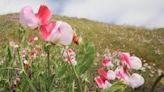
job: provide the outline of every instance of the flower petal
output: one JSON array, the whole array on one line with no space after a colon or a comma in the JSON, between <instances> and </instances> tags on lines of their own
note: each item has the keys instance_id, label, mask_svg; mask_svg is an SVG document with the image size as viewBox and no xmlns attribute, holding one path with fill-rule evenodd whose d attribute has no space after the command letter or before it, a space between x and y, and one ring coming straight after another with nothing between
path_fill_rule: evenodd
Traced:
<instances>
[{"instance_id":1,"label":"flower petal","mask_svg":"<svg viewBox=\"0 0 164 92\"><path fill-rule=\"evenodd\" d=\"M107 73L110 79L111 80L115 80L116 76L115 72L111 70L110 69Z\"/></svg>"},{"instance_id":2,"label":"flower petal","mask_svg":"<svg viewBox=\"0 0 164 92\"><path fill-rule=\"evenodd\" d=\"M34 13L31 6L27 6L23 8L20 13L20 22L24 27L28 27L32 29L33 29L37 27L39 23L39 19L38 18Z\"/></svg>"},{"instance_id":3,"label":"flower petal","mask_svg":"<svg viewBox=\"0 0 164 92\"><path fill-rule=\"evenodd\" d=\"M130 78L129 85L133 88L137 88L142 85L144 84L144 78L140 75L136 73L132 74L132 76Z\"/></svg>"},{"instance_id":4,"label":"flower petal","mask_svg":"<svg viewBox=\"0 0 164 92\"><path fill-rule=\"evenodd\" d=\"M99 74L107 80L109 80L109 77L107 73L103 68L99 68L98 71Z\"/></svg>"},{"instance_id":5,"label":"flower petal","mask_svg":"<svg viewBox=\"0 0 164 92\"><path fill-rule=\"evenodd\" d=\"M142 67L142 63L140 59L137 57L134 56L130 57L131 64L131 68L137 70L141 68Z\"/></svg>"},{"instance_id":6,"label":"flower petal","mask_svg":"<svg viewBox=\"0 0 164 92\"><path fill-rule=\"evenodd\" d=\"M43 25L47 23L50 19L52 17L52 13L47 6L43 5L41 5L38 11L37 17L38 16L40 20L40 24Z\"/></svg>"},{"instance_id":7,"label":"flower petal","mask_svg":"<svg viewBox=\"0 0 164 92\"><path fill-rule=\"evenodd\" d=\"M71 26L65 22L59 21L56 23L61 22L61 24L59 28L58 29L59 32L61 32L61 37L59 41L60 44L64 45L68 45L72 42L73 38L74 32Z\"/></svg>"},{"instance_id":8,"label":"flower petal","mask_svg":"<svg viewBox=\"0 0 164 92\"><path fill-rule=\"evenodd\" d=\"M46 41L51 41L52 39L52 37L56 31L55 26L56 26L56 22L52 23L48 23L44 25L43 24L40 28L40 34L42 38ZM51 35L51 39L50 37ZM52 34L52 32L53 32L53 33Z\"/></svg>"}]
</instances>

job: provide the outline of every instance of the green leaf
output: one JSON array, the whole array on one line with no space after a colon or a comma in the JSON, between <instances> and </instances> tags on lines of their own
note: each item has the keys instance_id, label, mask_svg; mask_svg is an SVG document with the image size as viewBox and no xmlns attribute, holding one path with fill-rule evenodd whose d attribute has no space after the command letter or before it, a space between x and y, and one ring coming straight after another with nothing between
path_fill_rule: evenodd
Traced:
<instances>
[{"instance_id":1,"label":"green leaf","mask_svg":"<svg viewBox=\"0 0 164 92\"><path fill-rule=\"evenodd\" d=\"M6 51L7 53L6 54L7 58L6 56L7 62L8 62L12 60L12 56L11 51L9 47L10 46L7 46Z\"/></svg>"},{"instance_id":2,"label":"green leaf","mask_svg":"<svg viewBox=\"0 0 164 92\"><path fill-rule=\"evenodd\" d=\"M120 81L119 81L115 83L110 87L110 88L105 91L107 92L125 92L125 89L128 87Z\"/></svg>"},{"instance_id":3,"label":"green leaf","mask_svg":"<svg viewBox=\"0 0 164 92\"><path fill-rule=\"evenodd\" d=\"M78 63L76 69L77 70L79 75L80 75L86 72L93 64L95 56L95 47L93 43L89 43L82 45L77 55L77 61Z\"/></svg>"}]
</instances>

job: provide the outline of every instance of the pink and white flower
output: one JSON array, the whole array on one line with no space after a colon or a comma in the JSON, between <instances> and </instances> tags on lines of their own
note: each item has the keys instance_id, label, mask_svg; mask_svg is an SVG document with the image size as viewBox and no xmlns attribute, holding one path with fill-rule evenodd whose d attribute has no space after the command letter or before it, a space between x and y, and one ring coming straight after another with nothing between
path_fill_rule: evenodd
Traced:
<instances>
[{"instance_id":1,"label":"pink and white flower","mask_svg":"<svg viewBox=\"0 0 164 92\"><path fill-rule=\"evenodd\" d=\"M116 76L117 78L122 80L122 82L123 80L125 84L128 84L129 82L130 75L127 70L126 68L121 66L122 67L120 67L115 70Z\"/></svg>"},{"instance_id":2,"label":"pink and white flower","mask_svg":"<svg viewBox=\"0 0 164 92\"><path fill-rule=\"evenodd\" d=\"M76 56L75 52L71 49L70 48L68 49L65 51L64 50L62 57L63 55L63 59L65 62L69 62L74 65L77 65Z\"/></svg>"},{"instance_id":3,"label":"pink and white flower","mask_svg":"<svg viewBox=\"0 0 164 92\"><path fill-rule=\"evenodd\" d=\"M103 66L104 66L112 68L114 66L112 62L110 61L109 61L108 57L104 56L106 57L103 57L102 61L101 61Z\"/></svg>"},{"instance_id":4,"label":"pink and white flower","mask_svg":"<svg viewBox=\"0 0 164 92\"><path fill-rule=\"evenodd\" d=\"M41 25L40 33L41 37L46 41L51 42L55 44L60 43L58 44L65 45L69 45L72 41L74 33L74 32L71 26L65 22L61 21L55 21L57 22L47 24L42 26Z\"/></svg>"},{"instance_id":5,"label":"pink and white flower","mask_svg":"<svg viewBox=\"0 0 164 92\"><path fill-rule=\"evenodd\" d=\"M78 43L77 35L76 37L75 34L72 28L68 23L61 21L56 21L52 23L48 20L50 20L52 16L52 13L48 7L44 5L41 5L39 9L37 14L33 14L35 13L33 12L32 7L28 6L23 8L20 13L20 22L23 26L28 27L32 29L33 29L39 26L40 28L40 34L42 38L46 41L51 42L55 44L68 45L73 41L76 43Z\"/></svg>"},{"instance_id":6,"label":"pink and white flower","mask_svg":"<svg viewBox=\"0 0 164 92\"><path fill-rule=\"evenodd\" d=\"M96 82L99 88L106 89L111 87L112 85L110 82L99 76L94 79Z\"/></svg>"},{"instance_id":7,"label":"pink and white flower","mask_svg":"<svg viewBox=\"0 0 164 92\"><path fill-rule=\"evenodd\" d=\"M120 58L121 62L127 65L129 69L130 68L137 70L141 68L142 67L142 63L140 59L139 58L134 56L130 56L130 54L128 53L120 53Z\"/></svg>"},{"instance_id":8,"label":"pink and white flower","mask_svg":"<svg viewBox=\"0 0 164 92\"><path fill-rule=\"evenodd\" d=\"M104 79L109 80L110 78L108 74L103 68L99 68L98 71L98 72Z\"/></svg>"}]
</instances>

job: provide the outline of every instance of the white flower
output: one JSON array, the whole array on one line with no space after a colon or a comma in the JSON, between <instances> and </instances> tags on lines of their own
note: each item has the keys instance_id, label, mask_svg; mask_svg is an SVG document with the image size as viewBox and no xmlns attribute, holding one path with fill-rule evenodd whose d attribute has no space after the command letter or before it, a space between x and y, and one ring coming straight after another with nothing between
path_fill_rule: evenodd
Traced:
<instances>
[{"instance_id":1,"label":"white flower","mask_svg":"<svg viewBox=\"0 0 164 92\"><path fill-rule=\"evenodd\" d=\"M107 73L108 75L110 80L115 80L116 76L115 72L111 70L110 69Z\"/></svg>"},{"instance_id":2,"label":"white flower","mask_svg":"<svg viewBox=\"0 0 164 92\"><path fill-rule=\"evenodd\" d=\"M130 58L131 64L130 64L132 69L138 70L142 67L142 63L140 59L138 57L132 56Z\"/></svg>"},{"instance_id":3,"label":"white flower","mask_svg":"<svg viewBox=\"0 0 164 92\"><path fill-rule=\"evenodd\" d=\"M130 77L129 81L129 85L134 89L134 88L138 88L140 86L144 84L144 78L140 75L136 73L133 73Z\"/></svg>"}]
</instances>

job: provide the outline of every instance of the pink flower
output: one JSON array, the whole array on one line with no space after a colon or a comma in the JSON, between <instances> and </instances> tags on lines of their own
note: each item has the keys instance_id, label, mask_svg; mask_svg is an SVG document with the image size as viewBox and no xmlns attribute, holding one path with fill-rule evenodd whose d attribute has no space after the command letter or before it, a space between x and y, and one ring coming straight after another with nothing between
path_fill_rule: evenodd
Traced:
<instances>
[{"instance_id":1,"label":"pink flower","mask_svg":"<svg viewBox=\"0 0 164 92\"><path fill-rule=\"evenodd\" d=\"M112 68L114 66L111 61L108 60L108 57L104 56L106 57L103 57L102 61L101 61L103 66L111 67Z\"/></svg>"},{"instance_id":2,"label":"pink flower","mask_svg":"<svg viewBox=\"0 0 164 92\"><path fill-rule=\"evenodd\" d=\"M128 73L126 68L125 67L121 67L117 69L116 68L116 72L115 70L117 78L122 79L120 80L124 81L125 84L131 86L132 88L136 88L144 84L144 78L140 75L136 73L134 73L131 75Z\"/></svg>"},{"instance_id":3,"label":"pink flower","mask_svg":"<svg viewBox=\"0 0 164 92\"><path fill-rule=\"evenodd\" d=\"M75 58L76 55L74 51L70 48L67 50L68 55L70 56L74 56Z\"/></svg>"},{"instance_id":4,"label":"pink flower","mask_svg":"<svg viewBox=\"0 0 164 92\"><path fill-rule=\"evenodd\" d=\"M36 54L35 51L31 51L29 54L29 59L30 59L34 58Z\"/></svg>"},{"instance_id":5,"label":"pink flower","mask_svg":"<svg viewBox=\"0 0 164 92\"><path fill-rule=\"evenodd\" d=\"M38 17L40 21L40 25L43 25L49 23L50 18L52 17L52 13L48 7L44 5L41 5L38 11L37 17Z\"/></svg>"},{"instance_id":6,"label":"pink flower","mask_svg":"<svg viewBox=\"0 0 164 92\"><path fill-rule=\"evenodd\" d=\"M115 70L116 74L116 77L120 79L125 82L126 85L127 83L128 85L130 76L126 68L124 67L120 67Z\"/></svg>"},{"instance_id":7,"label":"pink flower","mask_svg":"<svg viewBox=\"0 0 164 92\"><path fill-rule=\"evenodd\" d=\"M75 43L79 43L78 42L77 36L74 35L74 32L71 26L65 22L61 21L58 21L51 23L49 21L52 16L52 13L47 6L43 5L41 5L39 9L37 14L35 15L31 7L29 6L23 8L20 13L20 22L23 26L28 27L32 29L37 28L35 27L40 26L40 34L42 38L46 41L51 42L55 44L60 43L58 44L65 45L69 45L73 40Z\"/></svg>"},{"instance_id":8,"label":"pink flower","mask_svg":"<svg viewBox=\"0 0 164 92\"><path fill-rule=\"evenodd\" d=\"M58 43L62 45L68 45L72 42L73 38L74 32L71 26L65 22L61 21L57 21L53 23L49 23L45 25L41 26L40 33L41 37L46 41L52 42L52 43L56 44Z\"/></svg>"},{"instance_id":9,"label":"pink flower","mask_svg":"<svg viewBox=\"0 0 164 92\"><path fill-rule=\"evenodd\" d=\"M28 43L27 41L28 45L32 45L34 42L38 40L38 38L34 36L32 36L32 37L29 41L28 39Z\"/></svg>"},{"instance_id":10,"label":"pink flower","mask_svg":"<svg viewBox=\"0 0 164 92\"><path fill-rule=\"evenodd\" d=\"M39 19L38 18L34 13L31 6L27 6L23 8L20 13L20 22L24 27L28 27L32 29L36 28L39 24Z\"/></svg>"},{"instance_id":11,"label":"pink flower","mask_svg":"<svg viewBox=\"0 0 164 92\"><path fill-rule=\"evenodd\" d=\"M139 58L134 56L130 56L130 54L128 53L121 53L120 55L120 59L122 63L124 63L129 67L127 68L131 68L137 70L141 68L142 67L142 63L140 59Z\"/></svg>"},{"instance_id":12,"label":"pink flower","mask_svg":"<svg viewBox=\"0 0 164 92\"><path fill-rule=\"evenodd\" d=\"M125 64L129 67L131 67L130 55L131 54L122 52L121 54L120 52L120 61Z\"/></svg>"},{"instance_id":13,"label":"pink flower","mask_svg":"<svg viewBox=\"0 0 164 92\"><path fill-rule=\"evenodd\" d=\"M65 62L69 62L74 65L77 65L76 57L74 56L76 56L75 52L71 49L69 48L68 50L63 53L63 59Z\"/></svg>"},{"instance_id":14,"label":"pink flower","mask_svg":"<svg viewBox=\"0 0 164 92\"><path fill-rule=\"evenodd\" d=\"M20 22L24 27L28 27L32 29L33 29L39 26L39 25L43 25L49 22L50 18L52 17L52 13L48 8L47 6L43 5L41 5L39 9L37 14L34 13L32 7L31 6L27 6L22 9L20 13Z\"/></svg>"},{"instance_id":15,"label":"pink flower","mask_svg":"<svg viewBox=\"0 0 164 92\"><path fill-rule=\"evenodd\" d=\"M108 81L103 78L99 76L94 79L96 82L99 88L106 89L111 87L112 85L112 84L108 82Z\"/></svg>"},{"instance_id":16,"label":"pink flower","mask_svg":"<svg viewBox=\"0 0 164 92\"><path fill-rule=\"evenodd\" d=\"M109 76L106 71L102 68L100 68L99 67L98 72L104 79L109 80Z\"/></svg>"},{"instance_id":17,"label":"pink flower","mask_svg":"<svg viewBox=\"0 0 164 92\"><path fill-rule=\"evenodd\" d=\"M25 57L26 56L26 52L27 52L26 48L22 48L22 57Z\"/></svg>"}]
</instances>

